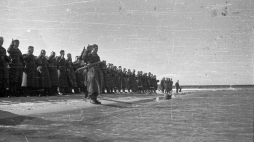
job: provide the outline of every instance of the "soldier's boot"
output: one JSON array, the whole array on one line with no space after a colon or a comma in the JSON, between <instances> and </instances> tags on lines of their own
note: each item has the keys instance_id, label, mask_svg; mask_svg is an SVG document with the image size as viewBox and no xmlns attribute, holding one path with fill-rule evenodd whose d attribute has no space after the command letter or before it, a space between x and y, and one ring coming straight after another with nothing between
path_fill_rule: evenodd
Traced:
<instances>
[{"instance_id":1,"label":"soldier's boot","mask_svg":"<svg viewBox=\"0 0 254 142\"><path fill-rule=\"evenodd\" d=\"M93 94L89 96L90 98L90 103L95 104L100 104L102 103L97 100L97 96L94 95L96 94Z\"/></svg>"}]
</instances>

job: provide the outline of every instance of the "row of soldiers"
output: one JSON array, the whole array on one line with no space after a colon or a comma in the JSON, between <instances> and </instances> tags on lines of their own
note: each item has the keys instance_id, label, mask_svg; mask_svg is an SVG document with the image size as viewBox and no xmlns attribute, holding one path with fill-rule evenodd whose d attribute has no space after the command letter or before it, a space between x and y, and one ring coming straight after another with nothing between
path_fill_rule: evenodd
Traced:
<instances>
[{"instance_id":1,"label":"row of soldiers","mask_svg":"<svg viewBox=\"0 0 254 142\"><path fill-rule=\"evenodd\" d=\"M162 92L163 93L168 94L172 93L173 83L173 82L172 78L167 78L163 77L160 83L160 88ZM181 88L179 84L179 80L177 80L176 84L175 82L176 94L177 92L178 94L179 88L181 93Z\"/></svg>"},{"instance_id":2,"label":"row of soldiers","mask_svg":"<svg viewBox=\"0 0 254 142\"><path fill-rule=\"evenodd\" d=\"M154 75L149 72L148 74L141 71L138 71L136 75L135 68L132 72L130 69L126 70L126 68L122 68L120 65L118 68L112 64L108 63L107 67L103 68L102 69L104 75L104 79L105 81L103 87L102 85L103 90L102 88L103 92L105 90L109 93L114 93L112 92L119 93L125 93L125 91L129 93L131 92L144 93L156 93L157 88L157 84L156 75Z\"/></svg>"},{"instance_id":3,"label":"row of soldiers","mask_svg":"<svg viewBox=\"0 0 254 142\"><path fill-rule=\"evenodd\" d=\"M0 96L11 96L34 95L61 95L84 92L87 96L88 92L87 91L86 72L76 72L76 70L87 65L81 60L80 56L76 56L76 60L72 63L72 57L70 53L67 54L67 59L65 59L65 51L61 50L59 56L56 56L55 52L51 52L49 57L46 56L46 51L42 49L39 56L33 56L34 46L29 46L27 54L22 54L18 47L19 47L19 40L12 40L11 44L7 50L9 57L6 53L6 49L2 47L4 40L1 36L0 39ZM128 92L136 92L140 93L151 92L155 92L157 89L157 83L156 76L149 73L144 73L139 70L137 76L134 69L132 73L131 71L124 68L113 66L113 64L109 64L106 67L106 63L104 60L104 66L102 67L104 82L102 86L102 93L118 93L127 91Z\"/></svg>"}]
</instances>

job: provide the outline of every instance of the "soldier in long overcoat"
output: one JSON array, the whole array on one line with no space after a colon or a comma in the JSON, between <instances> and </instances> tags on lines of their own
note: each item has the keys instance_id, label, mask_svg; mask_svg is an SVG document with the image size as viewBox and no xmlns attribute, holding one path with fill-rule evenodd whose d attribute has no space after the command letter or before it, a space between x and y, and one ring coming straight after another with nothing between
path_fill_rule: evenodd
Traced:
<instances>
[{"instance_id":1,"label":"soldier in long overcoat","mask_svg":"<svg viewBox=\"0 0 254 142\"><path fill-rule=\"evenodd\" d=\"M137 85L138 93L143 93L143 81L142 77L143 79L142 75L142 71L138 71L138 73L136 77L137 79Z\"/></svg>"},{"instance_id":2,"label":"soldier in long overcoat","mask_svg":"<svg viewBox=\"0 0 254 142\"><path fill-rule=\"evenodd\" d=\"M35 94L33 92L34 90L39 88L39 81L37 68L36 59L37 58L33 55L34 49L33 45L28 47L28 52L27 54L23 54L24 62L25 62L25 66L23 71L22 86L22 87L26 87L26 91L27 95L31 95Z\"/></svg>"},{"instance_id":3,"label":"soldier in long overcoat","mask_svg":"<svg viewBox=\"0 0 254 142\"><path fill-rule=\"evenodd\" d=\"M10 59L11 61L9 65L10 67L9 73L10 87L10 95L13 96L20 96L21 84L22 83L23 67L24 62L22 54L18 47L19 47L19 40L12 40L11 44L8 49L7 51L9 54Z\"/></svg>"},{"instance_id":4,"label":"soldier in long overcoat","mask_svg":"<svg viewBox=\"0 0 254 142\"><path fill-rule=\"evenodd\" d=\"M8 64L10 60L8 56L6 54L6 49L2 46L4 41L3 37L0 37L0 97L4 97L7 96L7 91L9 88L9 71Z\"/></svg>"},{"instance_id":5,"label":"soldier in long overcoat","mask_svg":"<svg viewBox=\"0 0 254 142\"><path fill-rule=\"evenodd\" d=\"M118 71L116 66L113 66L112 72L112 76L113 84L114 93L117 93L118 89L118 82L119 84L118 77Z\"/></svg>"},{"instance_id":6,"label":"soldier in long overcoat","mask_svg":"<svg viewBox=\"0 0 254 142\"><path fill-rule=\"evenodd\" d=\"M74 89L75 93L82 93L80 92L84 91L84 85L85 87L84 82L84 78L82 74L83 73L76 72L76 70L82 67L81 60L79 60L79 56L76 56L76 59L73 63L73 68L75 72L77 87Z\"/></svg>"},{"instance_id":7,"label":"soldier in long overcoat","mask_svg":"<svg viewBox=\"0 0 254 142\"><path fill-rule=\"evenodd\" d=\"M104 78L101 69L101 63L100 58L97 53L98 51L98 47L95 43L94 45L91 46L90 44L88 47L84 54L83 52L82 58L87 65L88 70L87 73L87 86L89 94L88 94L90 99L90 103L95 104L102 104L97 99L98 96L101 92L103 81Z\"/></svg>"},{"instance_id":8,"label":"soldier in long overcoat","mask_svg":"<svg viewBox=\"0 0 254 142\"><path fill-rule=\"evenodd\" d=\"M136 92L137 90L137 80L136 76L135 69L133 69L132 74L132 92Z\"/></svg>"},{"instance_id":9,"label":"soldier in long overcoat","mask_svg":"<svg viewBox=\"0 0 254 142\"><path fill-rule=\"evenodd\" d=\"M73 93L72 90L73 89L77 87L76 78L74 70L74 67L72 62L72 58L70 53L67 54L66 66L67 76L68 86L68 90L67 88L66 92L71 94Z\"/></svg>"},{"instance_id":10,"label":"soldier in long overcoat","mask_svg":"<svg viewBox=\"0 0 254 142\"><path fill-rule=\"evenodd\" d=\"M126 74L127 82L126 86L127 84L127 87L126 87L128 91L129 92L130 92L133 84L131 83L133 82L132 79L132 74L130 69L129 68Z\"/></svg>"},{"instance_id":11,"label":"soldier in long overcoat","mask_svg":"<svg viewBox=\"0 0 254 142\"><path fill-rule=\"evenodd\" d=\"M63 50L60 51L60 56L57 57L57 66L58 70L59 84L59 95L66 95L66 91L65 93L66 88L68 88L67 76L66 67L66 61L64 55L65 55L65 51Z\"/></svg>"},{"instance_id":12,"label":"soldier in long overcoat","mask_svg":"<svg viewBox=\"0 0 254 142\"><path fill-rule=\"evenodd\" d=\"M38 75L39 77L39 85L42 90L43 88L43 92L42 95L44 96L49 95L51 86L51 82L50 80L48 68L49 64L48 63L48 59L44 56L46 55L46 51L45 50L41 50L40 54L37 58L37 65L38 65L37 69L39 73Z\"/></svg>"},{"instance_id":13,"label":"soldier in long overcoat","mask_svg":"<svg viewBox=\"0 0 254 142\"><path fill-rule=\"evenodd\" d=\"M48 66L49 73L51 84L50 94L55 95L59 94L58 93L58 90L57 89L59 86L58 70L57 67L57 59L54 51L52 51L51 54L48 59L49 67Z\"/></svg>"}]
</instances>

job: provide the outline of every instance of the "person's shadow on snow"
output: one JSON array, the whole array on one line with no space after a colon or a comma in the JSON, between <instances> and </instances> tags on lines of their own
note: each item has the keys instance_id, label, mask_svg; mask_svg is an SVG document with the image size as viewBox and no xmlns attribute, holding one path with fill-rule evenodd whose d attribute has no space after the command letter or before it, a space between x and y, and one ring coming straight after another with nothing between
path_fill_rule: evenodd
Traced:
<instances>
[{"instance_id":1,"label":"person's shadow on snow","mask_svg":"<svg viewBox=\"0 0 254 142\"><path fill-rule=\"evenodd\" d=\"M46 122L46 121L47 120L43 120L39 118L27 116L18 115L7 111L0 110L0 125L9 126L13 126L22 124L25 121L39 121L43 123L44 122ZM48 121L47 121L48 124L50 122ZM41 120L38 120L39 119Z\"/></svg>"}]
</instances>

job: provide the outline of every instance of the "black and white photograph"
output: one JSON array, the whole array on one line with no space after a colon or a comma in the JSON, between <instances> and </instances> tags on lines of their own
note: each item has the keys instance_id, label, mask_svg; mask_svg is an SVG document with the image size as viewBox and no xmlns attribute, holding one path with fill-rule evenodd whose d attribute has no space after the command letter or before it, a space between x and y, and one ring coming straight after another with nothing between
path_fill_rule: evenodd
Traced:
<instances>
[{"instance_id":1,"label":"black and white photograph","mask_svg":"<svg viewBox=\"0 0 254 142\"><path fill-rule=\"evenodd\" d=\"M254 142L254 0L248 0L0 0L0 142Z\"/></svg>"}]
</instances>

